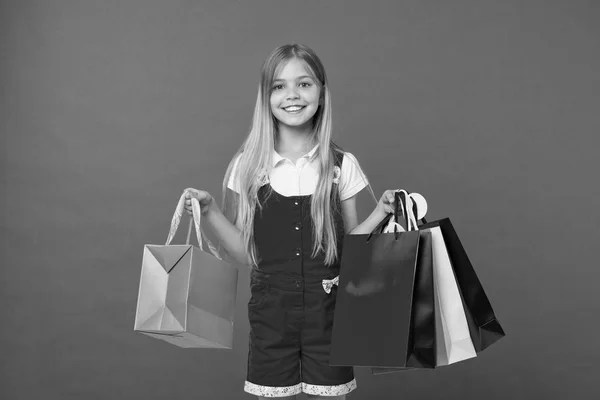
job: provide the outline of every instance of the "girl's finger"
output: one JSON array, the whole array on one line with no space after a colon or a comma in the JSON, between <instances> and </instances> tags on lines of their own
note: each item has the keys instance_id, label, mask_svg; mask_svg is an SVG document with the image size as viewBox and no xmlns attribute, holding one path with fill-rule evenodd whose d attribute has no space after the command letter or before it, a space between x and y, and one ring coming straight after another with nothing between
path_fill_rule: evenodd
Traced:
<instances>
[{"instance_id":1,"label":"girl's finger","mask_svg":"<svg viewBox=\"0 0 600 400\"><path fill-rule=\"evenodd\" d=\"M387 197L388 197L390 203L392 203L393 202L395 197L394 198L394 194L393 191L388 191Z\"/></svg>"}]
</instances>

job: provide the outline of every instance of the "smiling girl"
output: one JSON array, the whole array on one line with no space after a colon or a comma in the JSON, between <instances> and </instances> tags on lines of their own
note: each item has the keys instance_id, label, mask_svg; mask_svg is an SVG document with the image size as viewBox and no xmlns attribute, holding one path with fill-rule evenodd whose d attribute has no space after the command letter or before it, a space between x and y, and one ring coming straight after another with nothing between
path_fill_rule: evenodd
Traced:
<instances>
[{"instance_id":1,"label":"smiling girl","mask_svg":"<svg viewBox=\"0 0 600 400\"><path fill-rule=\"evenodd\" d=\"M359 225L355 197L368 183L355 157L331 141L331 95L324 67L315 53L306 46L294 44L277 47L263 64L251 131L230 163L223 182L223 210L232 214L230 222L207 191L187 188L186 210L191 214L191 197L198 198L205 221L226 251L237 262L251 266L250 280L251 296L248 305L250 335L247 374L244 390L261 398L274 397L292 399L302 392L312 399L344 399L356 386L352 367L330 366L328 361L337 289L333 283L339 272L344 234L369 234L385 216L395 210L393 190L386 190L371 215Z\"/></svg>"}]
</instances>

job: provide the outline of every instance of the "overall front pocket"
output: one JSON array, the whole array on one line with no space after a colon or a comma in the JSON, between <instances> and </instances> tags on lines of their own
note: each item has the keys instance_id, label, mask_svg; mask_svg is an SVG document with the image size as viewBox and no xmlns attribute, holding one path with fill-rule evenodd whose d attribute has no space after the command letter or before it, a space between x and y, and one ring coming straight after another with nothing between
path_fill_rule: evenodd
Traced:
<instances>
[{"instance_id":1,"label":"overall front pocket","mask_svg":"<svg viewBox=\"0 0 600 400\"><path fill-rule=\"evenodd\" d=\"M270 286L265 283L257 282L259 283L251 283L250 288L251 295L250 299L248 303L248 308L257 308L261 306L265 301L270 291Z\"/></svg>"}]
</instances>

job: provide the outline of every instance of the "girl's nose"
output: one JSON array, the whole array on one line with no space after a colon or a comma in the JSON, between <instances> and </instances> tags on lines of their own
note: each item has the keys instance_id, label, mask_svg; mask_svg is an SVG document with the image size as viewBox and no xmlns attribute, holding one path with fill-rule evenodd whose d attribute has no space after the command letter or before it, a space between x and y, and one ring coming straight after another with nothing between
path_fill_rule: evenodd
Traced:
<instances>
[{"instance_id":1,"label":"girl's nose","mask_svg":"<svg viewBox=\"0 0 600 400\"><path fill-rule=\"evenodd\" d=\"M286 99L296 99L300 97L295 89L291 89L288 93L286 97Z\"/></svg>"}]
</instances>

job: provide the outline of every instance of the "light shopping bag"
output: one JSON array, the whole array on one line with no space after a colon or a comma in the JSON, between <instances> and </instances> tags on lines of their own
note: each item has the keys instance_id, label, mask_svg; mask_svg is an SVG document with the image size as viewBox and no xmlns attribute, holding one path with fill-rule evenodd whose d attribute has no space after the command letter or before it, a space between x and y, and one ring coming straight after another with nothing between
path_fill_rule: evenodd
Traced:
<instances>
[{"instance_id":1,"label":"light shopping bag","mask_svg":"<svg viewBox=\"0 0 600 400\"><path fill-rule=\"evenodd\" d=\"M171 222L171 228L165 245L146 244L144 248L134 328L134 331L153 337L184 348L210 348L233 349L234 320L237 288L238 270L231 264L221 259L213 245L207 240L211 254L204 251L200 222L201 214L198 199L192 199L193 216L190 222L187 238L185 245L171 245L183 214L186 192L180 198ZM194 223L199 247L189 244L192 223Z\"/></svg>"},{"instance_id":2,"label":"light shopping bag","mask_svg":"<svg viewBox=\"0 0 600 400\"><path fill-rule=\"evenodd\" d=\"M448 365L477 356L470 333L467 319L457 281L454 275L453 266L440 228L436 226L426 227L418 226L411 197L405 191L401 190L396 193L407 215L408 225L409 230L417 229L430 232L432 240L435 312L436 326L436 366Z\"/></svg>"},{"instance_id":3,"label":"light shopping bag","mask_svg":"<svg viewBox=\"0 0 600 400\"><path fill-rule=\"evenodd\" d=\"M424 224L420 225L418 229L435 229L439 232L438 236L442 236L450 259L455 278L459 288L474 349L479 353L506 335L492 307L490 302L450 219L445 218L430 222L423 220Z\"/></svg>"}]
</instances>

